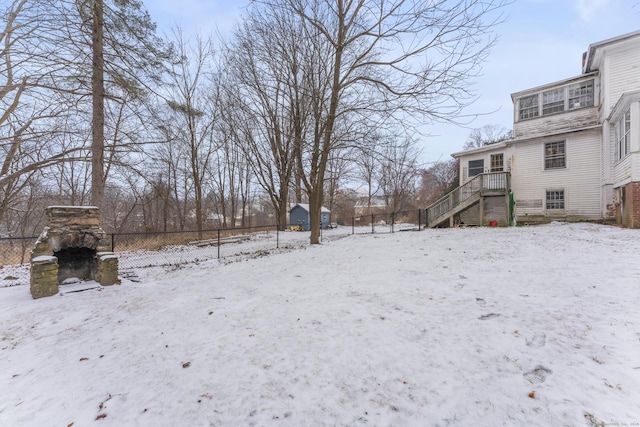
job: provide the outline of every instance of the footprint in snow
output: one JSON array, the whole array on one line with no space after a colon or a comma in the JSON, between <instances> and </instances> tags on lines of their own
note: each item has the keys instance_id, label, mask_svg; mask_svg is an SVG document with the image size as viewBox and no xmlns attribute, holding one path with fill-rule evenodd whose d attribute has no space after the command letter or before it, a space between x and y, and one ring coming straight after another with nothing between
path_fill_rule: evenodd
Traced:
<instances>
[{"instance_id":1,"label":"footprint in snow","mask_svg":"<svg viewBox=\"0 0 640 427\"><path fill-rule=\"evenodd\" d=\"M481 306L482 306L486 305L486 301L482 298L477 298L476 296L476 302Z\"/></svg>"},{"instance_id":2,"label":"footprint in snow","mask_svg":"<svg viewBox=\"0 0 640 427\"><path fill-rule=\"evenodd\" d=\"M480 320L485 320L490 319L492 318L501 316L500 314L496 313L488 313L490 314L483 315L478 318Z\"/></svg>"},{"instance_id":3,"label":"footprint in snow","mask_svg":"<svg viewBox=\"0 0 640 427\"><path fill-rule=\"evenodd\" d=\"M531 340L527 339L526 340L526 345L529 347L536 348L540 348L544 346L546 342L546 335L544 334L535 334Z\"/></svg>"},{"instance_id":4,"label":"footprint in snow","mask_svg":"<svg viewBox=\"0 0 640 427\"><path fill-rule=\"evenodd\" d=\"M537 365L533 370L522 375L532 383L542 383L547 379L545 378L553 372L551 370L541 365Z\"/></svg>"}]
</instances>

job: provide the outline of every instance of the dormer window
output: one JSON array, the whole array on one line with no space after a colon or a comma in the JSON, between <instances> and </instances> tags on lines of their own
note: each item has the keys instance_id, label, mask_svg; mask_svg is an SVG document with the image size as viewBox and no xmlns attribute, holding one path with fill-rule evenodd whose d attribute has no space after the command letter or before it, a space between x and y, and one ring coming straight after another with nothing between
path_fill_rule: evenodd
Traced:
<instances>
[{"instance_id":1,"label":"dormer window","mask_svg":"<svg viewBox=\"0 0 640 427\"><path fill-rule=\"evenodd\" d=\"M522 97L518 101L518 114L519 120L525 120L554 114L586 107L592 107L594 104L594 79L589 80Z\"/></svg>"},{"instance_id":2,"label":"dormer window","mask_svg":"<svg viewBox=\"0 0 640 427\"><path fill-rule=\"evenodd\" d=\"M565 102L564 93L564 88L556 89L542 93L543 101L543 115L546 115L564 111Z\"/></svg>"},{"instance_id":3,"label":"dormer window","mask_svg":"<svg viewBox=\"0 0 640 427\"><path fill-rule=\"evenodd\" d=\"M569 110L587 107L592 107L594 104L594 89L593 87L594 81L592 80L587 81L568 86L568 108Z\"/></svg>"},{"instance_id":4,"label":"dormer window","mask_svg":"<svg viewBox=\"0 0 640 427\"><path fill-rule=\"evenodd\" d=\"M520 120L523 120L537 117L539 116L538 99L538 94L533 95L520 98L519 103L520 108L519 113Z\"/></svg>"}]
</instances>

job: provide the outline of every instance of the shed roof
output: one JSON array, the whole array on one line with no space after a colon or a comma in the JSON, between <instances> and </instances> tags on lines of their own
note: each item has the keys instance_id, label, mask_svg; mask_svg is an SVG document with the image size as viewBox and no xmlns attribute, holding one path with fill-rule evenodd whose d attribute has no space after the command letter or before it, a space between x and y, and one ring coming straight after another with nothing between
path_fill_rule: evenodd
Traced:
<instances>
[{"instance_id":1,"label":"shed roof","mask_svg":"<svg viewBox=\"0 0 640 427\"><path fill-rule=\"evenodd\" d=\"M291 211L297 207L298 206L299 206L308 212L310 211L310 209L309 204L306 204L298 203L289 210ZM328 213L330 213L330 210L323 206L321 209L321 212Z\"/></svg>"}]
</instances>

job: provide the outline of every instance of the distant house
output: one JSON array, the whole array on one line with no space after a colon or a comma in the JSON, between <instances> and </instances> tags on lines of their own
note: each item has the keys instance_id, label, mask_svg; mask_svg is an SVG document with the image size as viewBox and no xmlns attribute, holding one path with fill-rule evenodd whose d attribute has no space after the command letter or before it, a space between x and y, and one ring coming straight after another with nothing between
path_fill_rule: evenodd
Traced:
<instances>
[{"instance_id":1,"label":"distant house","mask_svg":"<svg viewBox=\"0 0 640 427\"><path fill-rule=\"evenodd\" d=\"M582 75L513 93L513 139L452 155L460 161L460 188L466 186L468 195L477 188L484 192L488 180L506 174L506 191L512 193L510 202L493 203L506 213L504 206L515 206L514 213L518 222L547 222L555 219L568 220L614 220L625 227L640 228L640 31L591 44L582 57ZM462 201L464 194L460 193L457 212L450 208L457 220L466 224L464 210L471 212L473 199L465 206ZM481 196L479 214L472 217L482 226L491 218L485 213L493 207L483 203ZM430 216L437 222L446 217L444 208ZM477 181L477 186L468 184ZM500 217L500 221L509 222Z\"/></svg>"},{"instance_id":2,"label":"distant house","mask_svg":"<svg viewBox=\"0 0 640 427\"><path fill-rule=\"evenodd\" d=\"M302 204L298 203L289 211L290 221L290 226L295 227L301 226L304 230L308 231L311 229L310 224L309 204ZM321 209L321 219L320 217L321 228L324 229L329 228L331 223L330 212L327 208L323 207Z\"/></svg>"},{"instance_id":3,"label":"distant house","mask_svg":"<svg viewBox=\"0 0 640 427\"><path fill-rule=\"evenodd\" d=\"M362 197L357 200L354 208L354 212L356 217L367 215L376 214L381 214L387 212L387 206L386 201L384 197L376 196L370 197Z\"/></svg>"}]
</instances>

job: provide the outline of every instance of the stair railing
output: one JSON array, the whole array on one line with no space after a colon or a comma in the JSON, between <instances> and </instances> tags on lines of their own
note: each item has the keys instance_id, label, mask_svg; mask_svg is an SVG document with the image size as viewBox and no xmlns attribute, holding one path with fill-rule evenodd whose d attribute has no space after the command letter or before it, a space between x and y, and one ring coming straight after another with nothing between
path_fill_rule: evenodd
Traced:
<instances>
[{"instance_id":1,"label":"stair railing","mask_svg":"<svg viewBox=\"0 0 640 427\"><path fill-rule=\"evenodd\" d=\"M445 217L458 206L464 203L484 190L506 190L508 185L508 172L494 172L490 173L479 174L455 189L432 204L426 209L429 220L429 225Z\"/></svg>"}]
</instances>

